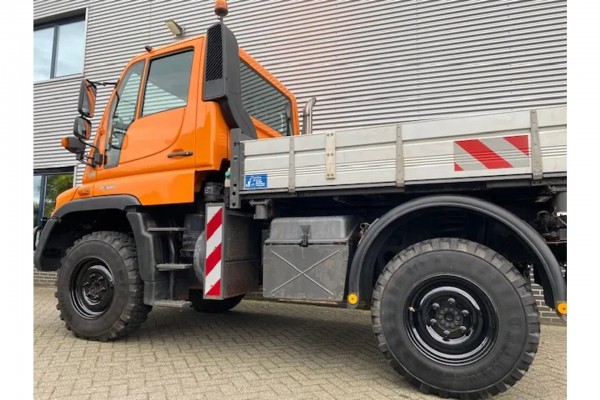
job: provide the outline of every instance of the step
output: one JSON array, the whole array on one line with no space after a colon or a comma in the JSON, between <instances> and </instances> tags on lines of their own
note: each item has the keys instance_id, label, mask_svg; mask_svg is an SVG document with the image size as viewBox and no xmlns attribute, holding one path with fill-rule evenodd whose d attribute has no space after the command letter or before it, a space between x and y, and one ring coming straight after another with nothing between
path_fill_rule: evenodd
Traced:
<instances>
[{"instance_id":1,"label":"step","mask_svg":"<svg viewBox=\"0 0 600 400\"><path fill-rule=\"evenodd\" d=\"M163 232L167 233L172 232L184 232L186 228L180 227L148 227L147 230L149 232Z\"/></svg>"},{"instance_id":2,"label":"step","mask_svg":"<svg viewBox=\"0 0 600 400\"><path fill-rule=\"evenodd\" d=\"M158 307L163 307L182 308L186 308L191 306L193 304L189 301L183 300L155 300L153 304L153 306Z\"/></svg>"},{"instance_id":3,"label":"step","mask_svg":"<svg viewBox=\"0 0 600 400\"><path fill-rule=\"evenodd\" d=\"M191 269L193 266L193 264L175 263L163 263L161 264L157 264L156 266L159 271L173 271Z\"/></svg>"}]
</instances>

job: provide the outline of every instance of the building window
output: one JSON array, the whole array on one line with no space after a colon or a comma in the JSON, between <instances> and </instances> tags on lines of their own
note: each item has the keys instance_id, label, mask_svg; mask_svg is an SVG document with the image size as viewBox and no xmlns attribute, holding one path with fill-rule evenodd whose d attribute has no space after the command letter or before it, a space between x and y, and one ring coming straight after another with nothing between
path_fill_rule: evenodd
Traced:
<instances>
[{"instance_id":1,"label":"building window","mask_svg":"<svg viewBox=\"0 0 600 400\"><path fill-rule=\"evenodd\" d=\"M50 217L56 206L56 197L64 191L73 187L73 172L70 167L69 169L60 169L56 171L46 171L39 173L34 172L33 209L34 227L40 224L42 217Z\"/></svg>"},{"instance_id":2,"label":"building window","mask_svg":"<svg viewBox=\"0 0 600 400\"><path fill-rule=\"evenodd\" d=\"M82 15L34 26L34 82L68 75L79 74L83 73L84 53L85 27L85 16Z\"/></svg>"},{"instance_id":3,"label":"building window","mask_svg":"<svg viewBox=\"0 0 600 400\"><path fill-rule=\"evenodd\" d=\"M291 135L291 127L287 117L287 111L291 106L288 98L249 66L244 61L240 60L241 89L242 101L243 107L249 115L259 121L283 135Z\"/></svg>"}]
</instances>

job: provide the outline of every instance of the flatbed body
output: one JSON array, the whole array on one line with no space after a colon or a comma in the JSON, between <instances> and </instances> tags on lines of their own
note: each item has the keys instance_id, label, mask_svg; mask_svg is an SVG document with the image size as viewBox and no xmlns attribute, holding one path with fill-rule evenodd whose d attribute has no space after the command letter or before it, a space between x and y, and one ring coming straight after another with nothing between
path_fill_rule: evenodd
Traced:
<instances>
[{"instance_id":1,"label":"flatbed body","mask_svg":"<svg viewBox=\"0 0 600 400\"><path fill-rule=\"evenodd\" d=\"M240 167L243 180L240 197L268 197L272 195L299 195L303 192L309 193L371 188L381 191L425 184L465 182L528 182L534 185L536 181L567 177L567 157L566 106L423 121L363 128L334 130L304 135L283 137L264 140L248 140L242 142Z\"/></svg>"}]
</instances>

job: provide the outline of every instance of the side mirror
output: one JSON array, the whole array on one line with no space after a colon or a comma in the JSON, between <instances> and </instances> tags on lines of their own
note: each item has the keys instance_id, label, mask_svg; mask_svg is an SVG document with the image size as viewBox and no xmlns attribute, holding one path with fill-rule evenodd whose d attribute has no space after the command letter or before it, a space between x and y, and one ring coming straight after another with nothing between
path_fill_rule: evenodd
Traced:
<instances>
[{"instance_id":1,"label":"side mirror","mask_svg":"<svg viewBox=\"0 0 600 400\"><path fill-rule=\"evenodd\" d=\"M73 134L77 137L85 140L89 140L91 135L91 122L83 117L80 116L75 118L73 128Z\"/></svg>"},{"instance_id":2,"label":"side mirror","mask_svg":"<svg viewBox=\"0 0 600 400\"><path fill-rule=\"evenodd\" d=\"M94 114L97 88L92 82L86 79L83 79L80 86L80 89L78 105L78 111L81 115L89 118L93 118Z\"/></svg>"}]
</instances>

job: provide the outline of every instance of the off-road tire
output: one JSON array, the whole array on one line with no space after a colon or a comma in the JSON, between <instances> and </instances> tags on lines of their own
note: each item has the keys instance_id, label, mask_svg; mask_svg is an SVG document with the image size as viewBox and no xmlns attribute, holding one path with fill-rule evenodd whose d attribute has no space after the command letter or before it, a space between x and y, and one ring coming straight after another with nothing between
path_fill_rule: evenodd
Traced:
<instances>
[{"instance_id":1,"label":"off-road tire","mask_svg":"<svg viewBox=\"0 0 600 400\"><path fill-rule=\"evenodd\" d=\"M85 339L100 341L114 340L125 336L137 329L146 319L152 307L143 304L143 284L138 269L136 248L133 238L125 233L106 231L98 231L84 236L75 242L67 251L61 262L57 277L57 290L55 294L58 301L57 308L60 312L60 318L64 321L67 328L72 331L75 336ZM98 315L90 316L82 313L76 293L82 293L74 281L81 275L82 263L89 263L94 259L100 264L105 264L113 279L110 289L112 294L103 311Z\"/></svg>"},{"instance_id":2,"label":"off-road tire","mask_svg":"<svg viewBox=\"0 0 600 400\"><path fill-rule=\"evenodd\" d=\"M192 302L192 306L195 311L209 313L223 313L229 311L240 303L244 296L242 295L222 300L208 300L202 298L202 292L199 290L190 290L190 301Z\"/></svg>"},{"instance_id":3,"label":"off-road tire","mask_svg":"<svg viewBox=\"0 0 600 400\"><path fill-rule=\"evenodd\" d=\"M513 265L498 253L482 245L466 240L451 238L438 238L418 243L402 251L387 264L379 276L374 289L371 312L373 328L380 349L395 370L423 392L462 399L476 399L487 398L505 391L522 378L532 363L538 347L540 327L536 303L526 280ZM427 303L425 294L421 303L413 296L437 278L443 287L448 276L451 282L464 282L475 291L488 297L491 307L490 320L497 322L489 335L497 335L485 354L482 350L479 358L466 358L464 364L453 364L442 361L415 340L416 327L422 327L416 321L427 318L427 304L433 304L432 309L444 312L437 302ZM435 332L437 315L435 310L433 316L423 333ZM444 330L441 346L448 346L448 332ZM442 289L434 288L429 293L439 294Z\"/></svg>"}]
</instances>

